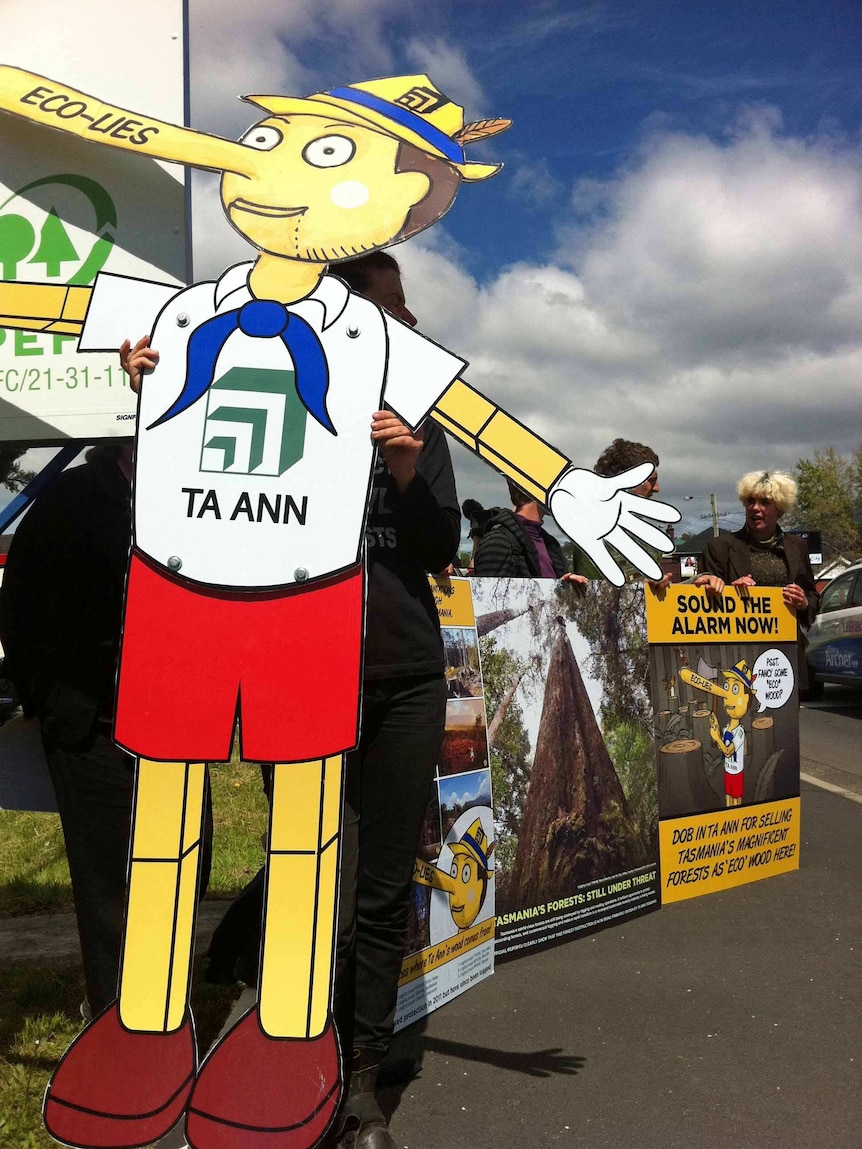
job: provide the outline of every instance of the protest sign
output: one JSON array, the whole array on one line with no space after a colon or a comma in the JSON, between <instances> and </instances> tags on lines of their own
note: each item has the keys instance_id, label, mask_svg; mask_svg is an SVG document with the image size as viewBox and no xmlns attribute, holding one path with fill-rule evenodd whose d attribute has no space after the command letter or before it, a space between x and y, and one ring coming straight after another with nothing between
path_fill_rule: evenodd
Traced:
<instances>
[{"instance_id":1,"label":"protest sign","mask_svg":"<svg viewBox=\"0 0 862 1149\"><path fill-rule=\"evenodd\" d=\"M674 585L658 595L648 589L646 602L650 651L650 679L655 715L655 745L659 791L662 902L676 901L799 868L799 757L796 618L783 602L781 588L751 587L745 595L727 587L721 595L708 595L703 588Z\"/></svg>"},{"instance_id":2,"label":"protest sign","mask_svg":"<svg viewBox=\"0 0 862 1149\"><path fill-rule=\"evenodd\" d=\"M495 835L487 744L487 729L477 633L469 579L432 579L445 650L448 693L445 733L414 870L410 924L405 956L399 983L396 1028L400 1028L447 1002L494 971Z\"/></svg>"}]
</instances>

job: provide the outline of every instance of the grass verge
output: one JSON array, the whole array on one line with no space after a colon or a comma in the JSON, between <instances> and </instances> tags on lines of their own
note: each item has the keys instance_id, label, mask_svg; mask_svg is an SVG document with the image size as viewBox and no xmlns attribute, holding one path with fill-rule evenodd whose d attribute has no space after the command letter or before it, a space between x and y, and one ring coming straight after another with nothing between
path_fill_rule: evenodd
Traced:
<instances>
[{"instance_id":1,"label":"grass verge","mask_svg":"<svg viewBox=\"0 0 862 1149\"><path fill-rule=\"evenodd\" d=\"M47 969L36 952L30 961L5 967L0 975L0 1149L52 1149L57 1145L42 1128L41 1105L47 1080L63 1053L83 1025L78 1009L84 993L80 963ZM43 813L0 811L0 918L73 910L72 896L59 816ZM245 885L264 861L260 838L267 825L267 805L261 786L259 766L237 761L210 766L214 819L213 863L209 894L230 899ZM200 1051L205 1051L213 1040L241 989L204 984L199 960L195 962L192 1001Z\"/></svg>"}]
</instances>

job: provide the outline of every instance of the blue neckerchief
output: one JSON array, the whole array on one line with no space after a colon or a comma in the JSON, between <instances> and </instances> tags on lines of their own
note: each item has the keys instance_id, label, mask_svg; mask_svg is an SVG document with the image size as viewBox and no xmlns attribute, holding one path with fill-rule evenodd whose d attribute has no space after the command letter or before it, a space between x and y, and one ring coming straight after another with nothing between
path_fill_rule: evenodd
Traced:
<instances>
[{"instance_id":1,"label":"blue neckerchief","mask_svg":"<svg viewBox=\"0 0 862 1149\"><path fill-rule=\"evenodd\" d=\"M293 360L297 393L306 410L330 433L337 434L326 409L326 398L329 384L328 365L320 342L312 327L301 317L291 313L279 302L268 300L252 300L241 307L217 315L205 322L193 332L188 342L186 379L182 392L168 410L146 429L152 429L180 414L200 398L212 384L216 361L229 336L238 330L253 338L280 337Z\"/></svg>"}]
</instances>

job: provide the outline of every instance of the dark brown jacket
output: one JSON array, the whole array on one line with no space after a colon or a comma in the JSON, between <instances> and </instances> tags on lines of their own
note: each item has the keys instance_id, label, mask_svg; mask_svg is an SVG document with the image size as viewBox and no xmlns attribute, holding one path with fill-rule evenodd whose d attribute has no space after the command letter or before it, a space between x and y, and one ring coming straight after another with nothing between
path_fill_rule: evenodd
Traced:
<instances>
[{"instance_id":1,"label":"dark brown jacket","mask_svg":"<svg viewBox=\"0 0 862 1149\"><path fill-rule=\"evenodd\" d=\"M744 529L733 533L723 533L709 541L703 555L702 573L715 574L729 584L742 577L751 575L751 548L759 546ZM783 556L788 573L786 584L795 583L804 590L808 598L808 607L797 611L797 617L801 626L806 629L811 625L819 609L820 596L817 591L805 541L797 535L780 533L778 541L771 549Z\"/></svg>"}]
</instances>

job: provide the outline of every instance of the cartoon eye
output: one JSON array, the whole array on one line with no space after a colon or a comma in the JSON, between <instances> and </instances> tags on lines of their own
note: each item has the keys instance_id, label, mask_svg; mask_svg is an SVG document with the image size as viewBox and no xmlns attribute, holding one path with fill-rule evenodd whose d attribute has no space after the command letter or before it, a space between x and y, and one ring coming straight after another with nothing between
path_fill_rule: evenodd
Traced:
<instances>
[{"instance_id":1,"label":"cartoon eye","mask_svg":"<svg viewBox=\"0 0 862 1149\"><path fill-rule=\"evenodd\" d=\"M734 684L732 688L732 691L734 695L738 695L739 693L739 686L738 684Z\"/></svg>"},{"instance_id":2,"label":"cartoon eye","mask_svg":"<svg viewBox=\"0 0 862 1149\"><path fill-rule=\"evenodd\" d=\"M463 884L467 884L471 881L472 875L472 868L470 862L464 864L462 871L461 879Z\"/></svg>"},{"instance_id":3,"label":"cartoon eye","mask_svg":"<svg viewBox=\"0 0 862 1149\"><path fill-rule=\"evenodd\" d=\"M269 151L276 147L283 139L282 132L271 126L258 126L249 130L240 141L241 145L263 151Z\"/></svg>"},{"instance_id":4,"label":"cartoon eye","mask_svg":"<svg viewBox=\"0 0 862 1149\"><path fill-rule=\"evenodd\" d=\"M450 876L453 878L457 878L457 870L458 872L457 862L453 860L450 870Z\"/></svg>"},{"instance_id":5,"label":"cartoon eye","mask_svg":"<svg viewBox=\"0 0 862 1149\"><path fill-rule=\"evenodd\" d=\"M336 135L330 135L311 141L303 151L303 157L310 165L321 168L337 167L345 164L351 160L356 150L355 142L347 137Z\"/></svg>"}]
</instances>

